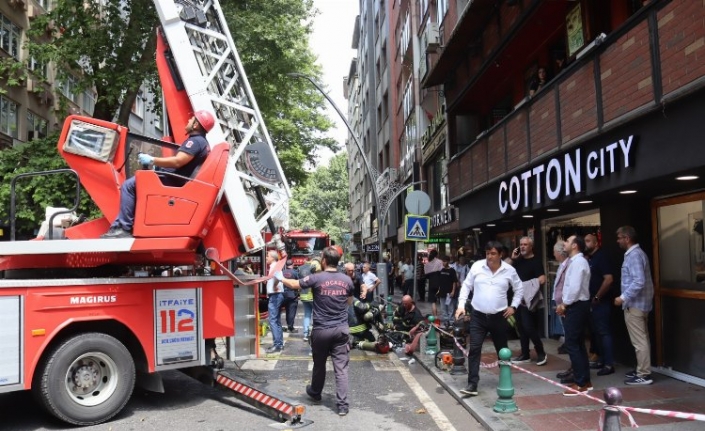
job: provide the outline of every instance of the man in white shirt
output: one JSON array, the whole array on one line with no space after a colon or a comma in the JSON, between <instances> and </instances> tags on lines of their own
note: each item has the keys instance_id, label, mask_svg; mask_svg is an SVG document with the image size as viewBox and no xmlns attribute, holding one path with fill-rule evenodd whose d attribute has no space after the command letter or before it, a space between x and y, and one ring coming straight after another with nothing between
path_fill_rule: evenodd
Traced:
<instances>
[{"instance_id":1,"label":"man in white shirt","mask_svg":"<svg viewBox=\"0 0 705 431\"><path fill-rule=\"evenodd\" d=\"M458 307L455 313L456 319L465 314L465 304L471 291L474 294L471 303L473 309L469 330L470 340L468 354L468 386L459 392L467 395L474 396L478 395L479 369L480 359L483 342L489 331L497 353L501 349L507 347L507 331L509 327L506 319L514 315L523 295L523 288L522 283L515 269L501 259L503 245L497 241L489 241L485 247L486 259L475 262L470 269L469 273L463 282L459 297ZM507 307L509 287L514 293L511 306Z\"/></svg>"},{"instance_id":2,"label":"man in white shirt","mask_svg":"<svg viewBox=\"0 0 705 431\"><path fill-rule=\"evenodd\" d=\"M268 353L276 353L281 352L283 345L283 329L281 323L281 307L284 301L283 290L283 284L274 277L268 280L266 285L268 300L268 320L273 339L273 345L265 351ZM276 251L269 251L266 256L266 261L267 267L270 272L280 258ZM281 276L281 271L276 274Z\"/></svg>"},{"instance_id":3,"label":"man in white shirt","mask_svg":"<svg viewBox=\"0 0 705 431\"><path fill-rule=\"evenodd\" d=\"M370 263L364 263L362 269L362 279L363 283L361 287L361 300L364 302L371 302L374 296L374 292L376 288L381 282L375 273L370 270ZM384 267L386 268L386 264Z\"/></svg>"},{"instance_id":4,"label":"man in white shirt","mask_svg":"<svg viewBox=\"0 0 705 431\"><path fill-rule=\"evenodd\" d=\"M565 275L560 304L556 307L556 314L564 318L565 340L565 346L568 352L572 365L574 382L568 386L573 390L567 390L562 394L566 396L577 396L578 392L585 393L593 389L590 380L590 371L587 351L583 337L585 327L589 326L590 308L590 300L589 285L591 273L588 262L583 255L585 248L585 241L583 237L574 235L568 238L566 244L570 257L570 262L566 264Z\"/></svg>"},{"instance_id":5,"label":"man in white shirt","mask_svg":"<svg viewBox=\"0 0 705 431\"><path fill-rule=\"evenodd\" d=\"M415 274L415 269L411 262L410 258L406 258L401 270L402 280L403 287L402 290L404 296L408 295L414 297L413 287Z\"/></svg>"}]
</instances>

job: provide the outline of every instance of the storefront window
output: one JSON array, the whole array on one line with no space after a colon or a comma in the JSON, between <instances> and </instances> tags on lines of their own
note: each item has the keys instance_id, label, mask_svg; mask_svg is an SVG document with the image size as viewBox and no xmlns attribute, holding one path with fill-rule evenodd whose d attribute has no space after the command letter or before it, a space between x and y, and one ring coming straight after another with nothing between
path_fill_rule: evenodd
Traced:
<instances>
[{"instance_id":1,"label":"storefront window","mask_svg":"<svg viewBox=\"0 0 705 431\"><path fill-rule=\"evenodd\" d=\"M703 232L703 216L705 208L705 196L701 194L657 202L658 228L658 257L654 265L658 270L654 280L656 291L656 302L661 305L657 310L657 323L662 325L657 341L664 366L672 370L705 379L705 366L702 359L705 354L705 315L702 311L705 304L702 293L705 289L705 244Z\"/></svg>"},{"instance_id":2,"label":"storefront window","mask_svg":"<svg viewBox=\"0 0 705 431\"><path fill-rule=\"evenodd\" d=\"M703 232L703 214L705 207L705 201L699 200L660 207L658 211L660 287L670 289L683 289L699 291L705 291L705 244Z\"/></svg>"}]
</instances>

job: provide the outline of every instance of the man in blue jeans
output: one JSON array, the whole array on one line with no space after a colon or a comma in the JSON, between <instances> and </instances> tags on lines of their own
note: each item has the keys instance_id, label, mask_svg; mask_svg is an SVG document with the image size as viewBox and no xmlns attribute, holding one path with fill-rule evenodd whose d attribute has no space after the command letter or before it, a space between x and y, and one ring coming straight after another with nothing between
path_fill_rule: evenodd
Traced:
<instances>
[{"instance_id":1,"label":"man in blue jeans","mask_svg":"<svg viewBox=\"0 0 705 431\"><path fill-rule=\"evenodd\" d=\"M267 281L267 295L269 300L268 307L268 320L273 339L273 345L265 351L269 354L281 352L283 345L283 331L281 323L281 308L284 301L284 288L281 282L276 279L284 277L280 272ZM266 258L267 268L271 271L279 259L277 251L268 251Z\"/></svg>"},{"instance_id":2,"label":"man in blue jeans","mask_svg":"<svg viewBox=\"0 0 705 431\"><path fill-rule=\"evenodd\" d=\"M191 176L194 172L206 159L210 151L209 145L206 139L206 134L215 126L215 119L210 112L199 109L189 121L185 129L188 137L181 145L176 155L167 157L156 157L142 153L138 156L140 164L146 166L151 164L167 174L161 178L165 184L171 186L182 186L184 182L181 178L167 175L171 173L187 178ZM112 224L108 232L102 235L101 238L113 239L122 238L131 238L134 223L136 200L136 181L134 176L124 182L121 188L119 214Z\"/></svg>"}]
</instances>

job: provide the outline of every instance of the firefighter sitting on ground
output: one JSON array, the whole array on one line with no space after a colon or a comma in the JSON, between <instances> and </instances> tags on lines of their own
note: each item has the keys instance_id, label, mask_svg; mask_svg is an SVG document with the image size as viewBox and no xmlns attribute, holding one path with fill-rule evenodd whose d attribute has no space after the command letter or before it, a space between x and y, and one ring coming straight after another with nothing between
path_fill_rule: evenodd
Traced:
<instances>
[{"instance_id":1,"label":"firefighter sitting on ground","mask_svg":"<svg viewBox=\"0 0 705 431\"><path fill-rule=\"evenodd\" d=\"M416 306L411 296L405 295L402 299L401 303L394 312L393 317L393 324L394 330L399 331L408 332L424 320L424 318L420 311Z\"/></svg>"},{"instance_id":2,"label":"firefighter sitting on ground","mask_svg":"<svg viewBox=\"0 0 705 431\"><path fill-rule=\"evenodd\" d=\"M374 301L370 303L363 302L358 299L354 299L348 310L348 320L351 339L351 347L355 347L362 350L373 351L383 354L388 352L390 348L389 342L387 338L384 334L385 329L382 314L383 306ZM372 331L373 325L381 335L376 339Z\"/></svg>"}]
</instances>

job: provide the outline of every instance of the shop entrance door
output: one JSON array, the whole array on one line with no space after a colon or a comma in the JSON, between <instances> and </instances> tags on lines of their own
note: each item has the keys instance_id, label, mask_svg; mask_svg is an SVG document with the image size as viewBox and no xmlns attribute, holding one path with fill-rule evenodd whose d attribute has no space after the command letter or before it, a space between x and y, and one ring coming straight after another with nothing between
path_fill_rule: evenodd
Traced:
<instances>
[{"instance_id":1,"label":"shop entrance door","mask_svg":"<svg viewBox=\"0 0 705 431\"><path fill-rule=\"evenodd\" d=\"M564 241L573 235L585 235L590 233L595 234L600 238L600 211L596 210L566 215L544 220L542 224L542 231L544 235L544 258L547 280L544 293L549 306L545 311L545 329L549 337L559 338L564 335L562 324L555 312L555 308L552 303L553 291L557 269L560 263L554 259L553 249L557 241Z\"/></svg>"},{"instance_id":2,"label":"shop entrance door","mask_svg":"<svg viewBox=\"0 0 705 431\"><path fill-rule=\"evenodd\" d=\"M654 273L657 365L662 366L661 372L701 385L705 384L705 251L703 224L703 216L705 212L705 192L654 201L652 206L654 225L654 230L658 235L658 240L654 242Z\"/></svg>"}]
</instances>

